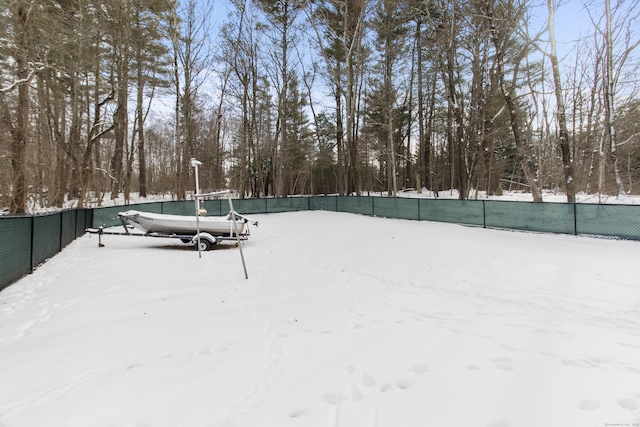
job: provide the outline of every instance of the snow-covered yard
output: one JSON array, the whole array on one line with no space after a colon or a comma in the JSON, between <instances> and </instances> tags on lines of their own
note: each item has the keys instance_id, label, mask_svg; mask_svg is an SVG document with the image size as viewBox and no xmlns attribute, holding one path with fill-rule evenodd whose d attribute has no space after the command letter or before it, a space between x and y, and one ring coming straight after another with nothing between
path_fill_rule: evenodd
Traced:
<instances>
[{"instance_id":1,"label":"snow-covered yard","mask_svg":"<svg viewBox=\"0 0 640 427\"><path fill-rule=\"evenodd\" d=\"M256 427L263 426L426 427L455 426L526 427L640 425L640 242L500 231L438 223L396 220L318 211L255 216L261 224L243 248L250 279L245 281L238 249L227 247L199 255L192 247L167 239L104 236L105 248L98 248L96 236L83 236L29 276L0 292L0 426Z\"/></svg>"}]
</instances>

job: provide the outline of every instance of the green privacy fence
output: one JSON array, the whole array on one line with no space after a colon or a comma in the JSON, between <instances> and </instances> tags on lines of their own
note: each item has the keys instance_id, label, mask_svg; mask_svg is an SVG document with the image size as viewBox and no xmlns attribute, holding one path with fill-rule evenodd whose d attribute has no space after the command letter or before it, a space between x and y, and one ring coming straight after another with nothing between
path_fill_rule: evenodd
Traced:
<instances>
[{"instance_id":1,"label":"green privacy fence","mask_svg":"<svg viewBox=\"0 0 640 427\"><path fill-rule=\"evenodd\" d=\"M436 199L330 196L299 197L233 200L235 210L246 215L288 212L310 210L322 210L401 219L434 221L497 228L576 235L591 235L636 240L640 240L640 205L568 204ZM195 206L194 201L166 201L105 208L70 210L47 215L16 217L0 217L0 290L27 274L40 264L60 251L74 239L82 235L86 228L119 225L118 213L127 210L137 210L156 213L190 215L194 214ZM229 206L226 199L204 201L203 206L211 217L228 214Z\"/></svg>"},{"instance_id":2,"label":"green privacy fence","mask_svg":"<svg viewBox=\"0 0 640 427\"><path fill-rule=\"evenodd\" d=\"M300 197L233 200L235 210L247 215L312 210L324 210L400 219L433 221L463 224L485 227L579 235L594 235L636 240L640 240L640 205L573 204L436 199L332 196ZM192 215L195 209L194 201L171 201L96 209L93 210L93 227L119 225L118 212L129 209L158 213ZM205 201L203 206L211 216L225 215L229 210L227 199Z\"/></svg>"},{"instance_id":3,"label":"green privacy fence","mask_svg":"<svg viewBox=\"0 0 640 427\"><path fill-rule=\"evenodd\" d=\"M0 291L23 276L31 272L39 265L59 252L76 238L83 235L92 222L92 209L73 209L50 214L33 216L0 217Z\"/></svg>"},{"instance_id":4,"label":"green privacy fence","mask_svg":"<svg viewBox=\"0 0 640 427\"><path fill-rule=\"evenodd\" d=\"M640 205L574 204L464 200L438 199L423 199L327 196L325 197L310 197L308 209L356 213L365 215L416 220L423 220L473 225L484 227L579 235L593 235L635 240L640 240Z\"/></svg>"}]
</instances>

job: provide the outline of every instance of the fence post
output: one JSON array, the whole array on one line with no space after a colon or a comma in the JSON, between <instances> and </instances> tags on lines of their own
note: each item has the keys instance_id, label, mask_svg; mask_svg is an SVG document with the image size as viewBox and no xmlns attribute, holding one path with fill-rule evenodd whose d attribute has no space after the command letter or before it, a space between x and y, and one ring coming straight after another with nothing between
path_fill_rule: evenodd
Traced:
<instances>
[{"instance_id":1,"label":"fence post","mask_svg":"<svg viewBox=\"0 0 640 427\"><path fill-rule=\"evenodd\" d=\"M64 221L64 211L60 211L58 214L60 218L60 224L59 243L59 247L57 253L61 252L64 246L63 245L63 241Z\"/></svg>"},{"instance_id":2,"label":"fence post","mask_svg":"<svg viewBox=\"0 0 640 427\"><path fill-rule=\"evenodd\" d=\"M34 260L35 234L34 216L31 216L30 221L30 231L31 235L30 242L30 271L29 269L30 274L33 273L34 269Z\"/></svg>"},{"instance_id":3,"label":"fence post","mask_svg":"<svg viewBox=\"0 0 640 427\"><path fill-rule=\"evenodd\" d=\"M75 218L74 219L74 240L78 238L79 237L78 232L78 208L74 209Z\"/></svg>"},{"instance_id":4,"label":"fence post","mask_svg":"<svg viewBox=\"0 0 640 427\"><path fill-rule=\"evenodd\" d=\"M576 236L578 235L577 224L577 205L574 201L573 206L574 225L574 235Z\"/></svg>"},{"instance_id":5,"label":"fence post","mask_svg":"<svg viewBox=\"0 0 640 427\"><path fill-rule=\"evenodd\" d=\"M483 198L482 202L483 214L483 228L486 228L486 210L485 201Z\"/></svg>"}]
</instances>

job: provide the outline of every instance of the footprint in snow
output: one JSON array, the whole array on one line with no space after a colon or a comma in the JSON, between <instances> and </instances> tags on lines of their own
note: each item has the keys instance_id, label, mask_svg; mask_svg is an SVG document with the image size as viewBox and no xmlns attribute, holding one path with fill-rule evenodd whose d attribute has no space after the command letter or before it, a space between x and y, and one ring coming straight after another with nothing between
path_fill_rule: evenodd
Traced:
<instances>
[{"instance_id":1,"label":"footprint in snow","mask_svg":"<svg viewBox=\"0 0 640 427\"><path fill-rule=\"evenodd\" d=\"M513 371L514 367L511 359L506 357L498 357L500 358L496 358L492 359L492 364L493 362L495 368L500 369L506 371Z\"/></svg>"},{"instance_id":2,"label":"footprint in snow","mask_svg":"<svg viewBox=\"0 0 640 427\"><path fill-rule=\"evenodd\" d=\"M333 393L328 393L322 396L321 400L330 405L337 405L346 398L345 397L341 392L335 392Z\"/></svg>"},{"instance_id":3,"label":"footprint in snow","mask_svg":"<svg viewBox=\"0 0 640 427\"><path fill-rule=\"evenodd\" d=\"M289 412L288 415L289 418L296 418L309 415L311 414L311 410L307 408L298 408L294 410Z\"/></svg>"},{"instance_id":4,"label":"footprint in snow","mask_svg":"<svg viewBox=\"0 0 640 427\"><path fill-rule=\"evenodd\" d=\"M206 356L210 355L214 353L214 350L210 349L204 349L206 350L199 351L195 353L194 352L194 356Z\"/></svg>"},{"instance_id":5,"label":"footprint in snow","mask_svg":"<svg viewBox=\"0 0 640 427\"><path fill-rule=\"evenodd\" d=\"M507 351L514 352L518 351L518 349L514 347L504 344L499 344L499 346L503 349Z\"/></svg>"},{"instance_id":6,"label":"footprint in snow","mask_svg":"<svg viewBox=\"0 0 640 427\"><path fill-rule=\"evenodd\" d=\"M372 376L365 374L363 374L361 379L362 385L368 388L372 387L376 384L376 380Z\"/></svg>"},{"instance_id":7,"label":"footprint in snow","mask_svg":"<svg viewBox=\"0 0 640 427\"><path fill-rule=\"evenodd\" d=\"M408 368L407 370L417 375L421 375L426 373L429 372L429 367L425 364L417 364Z\"/></svg>"},{"instance_id":8,"label":"footprint in snow","mask_svg":"<svg viewBox=\"0 0 640 427\"><path fill-rule=\"evenodd\" d=\"M579 360L565 359L561 360L561 363L567 366L572 366L585 368L592 369L602 369L602 363L606 364L609 360L602 358L584 358Z\"/></svg>"},{"instance_id":9,"label":"footprint in snow","mask_svg":"<svg viewBox=\"0 0 640 427\"><path fill-rule=\"evenodd\" d=\"M391 391L395 389L405 390L411 388L414 384L408 379L404 378L399 380L394 383L386 382L381 385L379 390L384 393Z\"/></svg>"},{"instance_id":10,"label":"footprint in snow","mask_svg":"<svg viewBox=\"0 0 640 427\"><path fill-rule=\"evenodd\" d=\"M577 404L577 408L582 410L589 411L593 411L599 408L599 404L597 401L589 399L583 399Z\"/></svg>"},{"instance_id":11,"label":"footprint in snow","mask_svg":"<svg viewBox=\"0 0 640 427\"><path fill-rule=\"evenodd\" d=\"M363 399L364 396L363 395L359 389L355 384L352 385L351 394L351 398L354 402L358 402Z\"/></svg>"},{"instance_id":12,"label":"footprint in snow","mask_svg":"<svg viewBox=\"0 0 640 427\"><path fill-rule=\"evenodd\" d=\"M617 400L618 405L624 409L634 412L640 410L640 399L632 398L622 398Z\"/></svg>"},{"instance_id":13,"label":"footprint in snow","mask_svg":"<svg viewBox=\"0 0 640 427\"><path fill-rule=\"evenodd\" d=\"M408 379L404 378L397 381L396 380L395 387L399 389L404 390L411 388L413 385L412 381Z\"/></svg>"},{"instance_id":14,"label":"footprint in snow","mask_svg":"<svg viewBox=\"0 0 640 427\"><path fill-rule=\"evenodd\" d=\"M386 382L381 385L379 390L384 393L385 392L387 392L393 389L393 384Z\"/></svg>"},{"instance_id":15,"label":"footprint in snow","mask_svg":"<svg viewBox=\"0 0 640 427\"><path fill-rule=\"evenodd\" d=\"M636 367L626 367L626 370L632 373L640 375L640 368Z\"/></svg>"}]
</instances>

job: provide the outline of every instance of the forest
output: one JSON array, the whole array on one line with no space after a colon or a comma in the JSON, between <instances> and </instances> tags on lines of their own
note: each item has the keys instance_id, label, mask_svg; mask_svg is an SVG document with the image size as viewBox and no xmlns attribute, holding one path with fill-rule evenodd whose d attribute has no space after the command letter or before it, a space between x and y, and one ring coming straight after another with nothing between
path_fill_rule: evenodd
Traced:
<instances>
[{"instance_id":1,"label":"forest","mask_svg":"<svg viewBox=\"0 0 640 427\"><path fill-rule=\"evenodd\" d=\"M379 192L394 198L403 189L456 190L462 199L514 190L530 193L532 202L541 202L543 190L562 192L571 204L578 193L627 197L640 187L640 5L638 0L535 1L519 0L139 0L0 0L0 207L3 213L24 214L36 207L61 207L71 199L77 207L99 206L109 198L166 194L179 201L191 197L194 182L190 158L201 160L200 187L205 191L232 189L240 198L324 194L357 195ZM587 17L588 25L573 39L563 39L555 16L568 8Z\"/></svg>"}]
</instances>

